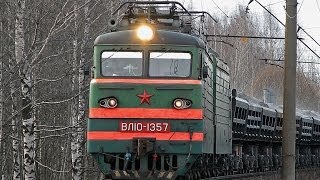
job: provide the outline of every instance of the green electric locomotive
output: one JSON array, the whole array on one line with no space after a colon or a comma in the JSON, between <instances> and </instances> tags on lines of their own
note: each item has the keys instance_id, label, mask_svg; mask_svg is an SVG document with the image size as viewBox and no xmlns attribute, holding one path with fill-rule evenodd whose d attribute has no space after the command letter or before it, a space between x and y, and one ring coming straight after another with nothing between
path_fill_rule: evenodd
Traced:
<instances>
[{"instance_id":1,"label":"green electric locomotive","mask_svg":"<svg viewBox=\"0 0 320 180\"><path fill-rule=\"evenodd\" d=\"M166 2L136 2L126 3L120 6L117 11L128 5L127 10L116 20L111 19L109 25L113 28L113 32L103 34L96 38L94 45L94 59L93 78L90 85L89 116L87 138L88 151L97 161L100 169L108 178L117 179L175 179L180 178L193 179L209 173L214 169L212 161L222 161L227 154L231 154L232 146L229 73L227 65L217 58L214 52L208 48L206 43L199 35L193 35L191 25L188 21L193 13L189 12L178 2L164 1ZM178 11L177 4L184 11Z\"/></svg>"}]
</instances>

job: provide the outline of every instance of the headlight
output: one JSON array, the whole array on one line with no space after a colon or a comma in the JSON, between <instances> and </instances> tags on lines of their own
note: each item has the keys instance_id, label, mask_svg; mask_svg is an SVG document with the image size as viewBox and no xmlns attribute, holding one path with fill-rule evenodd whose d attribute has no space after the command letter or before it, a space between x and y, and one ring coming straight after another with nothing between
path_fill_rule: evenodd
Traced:
<instances>
[{"instance_id":1,"label":"headlight","mask_svg":"<svg viewBox=\"0 0 320 180\"><path fill-rule=\"evenodd\" d=\"M173 101L173 105L175 109L185 109L191 107L192 103L191 100L186 99L182 99L178 98Z\"/></svg>"},{"instance_id":2,"label":"headlight","mask_svg":"<svg viewBox=\"0 0 320 180\"><path fill-rule=\"evenodd\" d=\"M174 102L174 107L177 109L182 109L183 105L183 100L181 99L175 99Z\"/></svg>"},{"instance_id":3,"label":"headlight","mask_svg":"<svg viewBox=\"0 0 320 180\"><path fill-rule=\"evenodd\" d=\"M117 107L118 103L117 99L113 97L108 97L110 98L101 99L99 102L100 106L103 107L109 108L113 108Z\"/></svg>"},{"instance_id":4,"label":"headlight","mask_svg":"<svg viewBox=\"0 0 320 180\"><path fill-rule=\"evenodd\" d=\"M145 41L151 41L149 40L153 39L154 33L151 27L144 25L140 26L137 30L137 35L140 40Z\"/></svg>"},{"instance_id":5,"label":"headlight","mask_svg":"<svg viewBox=\"0 0 320 180\"><path fill-rule=\"evenodd\" d=\"M117 105L117 100L114 98L109 98L107 102L108 106L111 107L116 107Z\"/></svg>"}]
</instances>

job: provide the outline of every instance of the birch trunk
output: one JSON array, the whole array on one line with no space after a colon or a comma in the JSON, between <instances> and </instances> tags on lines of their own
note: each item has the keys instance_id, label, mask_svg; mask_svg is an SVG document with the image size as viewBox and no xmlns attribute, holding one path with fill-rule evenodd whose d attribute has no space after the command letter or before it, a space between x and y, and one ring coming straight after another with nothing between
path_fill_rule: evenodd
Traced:
<instances>
[{"instance_id":1,"label":"birch trunk","mask_svg":"<svg viewBox=\"0 0 320 180\"><path fill-rule=\"evenodd\" d=\"M2 77L3 59L3 45L1 45L0 50L0 58L1 56L0 65L0 148L1 150L2 134L2 125L3 117L2 119L3 115L2 117L3 110L2 112L3 106L3 90L2 79L3 81ZM2 20L0 23L0 32L3 32ZM0 35L0 42L3 42L2 33Z\"/></svg>"},{"instance_id":2,"label":"birch trunk","mask_svg":"<svg viewBox=\"0 0 320 180\"><path fill-rule=\"evenodd\" d=\"M35 154L34 144L35 140L35 133L34 135L35 124L34 119L32 115L31 97L32 91L31 78L31 74L29 66L26 63L23 67L22 72L20 75L22 79L21 81L22 101L22 108L24 108L22 111L23 130L24 156L24 175L25 179L35 179L35 158L34 160Z\"/></svg>"},{"instance_id":3,"label":"birch trunk","mask_svg":"<svg viewBox=\"0 0 320 180\"><path fill-rule=\"evenodd\" d=\"M17 107L18 109L18 97L17 92L20 92L17 88L15 81L11 81L9 87L10 85L10 96L12 103L11 107L12 121L11 119L12 127L12 135L13 163L13 180L20 180L22 179L21 174L21 164L20 153L19 148L20 150L19 138L20 140L18 128L19 126L17 116L18 112ZM15 48L14 46L16 62L13 61L15 60L9 59L10 76L10 79L14 79L15 75L16 67L16 63L20 63L22 60L24 48L23 31L23 21L24 2L17 4L16 16L15 27Z\"/></svg>"},{"instance_id":4,"label":"birch trunk","mask_svg":"<svg viewBox=\"0 0 320 180\"><path fill-rule=\"evenodd\" d=\"M79 141L76 141L80 144L78 144L79 150L79 156L84 157L85 146L83 146L85 141L84 136L84 130L83 126L85 119L85 105L86 101L84 93L85 89L85 77L84 72L85 68L86 50L87 44L89 40L89 30L90 26L89 21L90 23L89 12L89 7L88 5L90 0L86 0L86 4L87 4L84 8L84 20L85 18L84 27L84 32L82 40L80 54L80 58L78 76L79 93L78 102L78 124L80 124L77 131L78 133L78 137Z\"/></svg>"},{"instance_id":5,"label":"birch trunk","mask_svg":"<svg viewBox=\"0 0 320 180\"><path fill-rule=\"evenodd\" d=\"M9 87L10 85L10 97L12 102L11 109L11 114L12 118L11 122L12 126L12 145L13 153L12 151L13 157L13 180L21 180L21 164L20 153L19 148L20 150L19 138L20 140L18 128L19 126L17 116L17 102L18 104L17 87L15 81L11 81ZM13 79L15 75L14 70L15 66L15 62L11 59L9 61L10 75L10 79Z\"/></svg>"},{"instance_id":6,"label":"birch trunk","mask_svg":"<svg viewBox=\"0 0 320 180\"><path fill-rule=\"evenodd\" d=\"M3 106L4 102L3 91L3 58L4 60L3 46L4 45L3 43L0 47L0 82L0 159L4 160L3 148L2 140L3 130L2 125L3 127ZM3 23L1 18L0 27L0 32L3 32ZM0 42L3 42L3 33L1 33L0 36ZM4 173L1 168L0 173L0 177L4 176ZM1 15L3 14L2 12Z\"/></svg>"},{"instance_id":7,"label":"birch trunk","mask_svg":"<svg viewBox=\"0 0 320 180\"><path fill-rule=\"evenodd\" d=\"M77 121L78 107L78 100L77 102L76 98L71 106L71 120L73 132L71 135L71 148L72 168L72 179L75 180L81 180L82 178L83 170L81 169L82 163L82 158L79 146L78 129L79 125ZM74 1L74 5L75 13L74 11L75 18L74 33L75 35L73 43L73 71L71 72L74 72L72 76L72 92L74 92L75 93L77 88L76 83L76 77L77 77L75 72L77 72L77 64L78 57L77 59L78 47L78 39L77 41L78 35L78 5L78 1L76 0Z\"/></svg>"},{"instance_id":8,"label":"birch trunk","mask_svg":"<svg viewBox=\"0 0 320 180\"><path fill-rule=\"evenodd\" d=\"M0 63L0 154L0 158L3 162L4 160L4 164L1 165L0 175L0 179L5 180L5 174L4 167L1 166L6 166L5 165L5 158L4 143L2 143L3 129L3 120L4 122L3 116L4 100L3 93L4 89L3 82L3 76L4 68L3 70L4 55L3 48L4 44L3 43L0 47L0 58L1 56ZM0 32L3 32L3 19L1 19L0 26ZM3 33L1 33L0 36L0 42L4 42L3 39ZM3 9L0 8L2 12L3 12ZM3 13L1 13L1 16L3 16ZM1 3L0 5L2 5Z\"/></svg>"},{"instance_id":9,"label":"birch trunk","mask_svg":"<svg viewBox=\"0 0 320 180\"><path fill-rule=\"evenodd\" d=\"M22 119L23 125L22 123L23 133L23 153L24 161L23 159L24 165L24 179L28 180L29 179L36 179L35 174L35 162L34 155L35 157L34 143L35 139L34 134L34 119L32 115L32 108L31 104L32 100L31 98L32 93L31 78L31 70L29 62L25 59L24 48L25 50L24 29L24 22L25 4L25 0L17 0L16 11L15 34L15 48L16 62L22 67L19 72L21 80L20 84L21 88L22 108Z\"/></svg>"},{"instance_id":10,"label":"birch trunk","mask_svg":"<svg viewBox=\"0 0 320 180\"><path fill-rule=\"evenodd\" d=\"M80 143L79 142L78 135L79 125L77 121L78 107L78 101L75 99L71 106L71 117L72 131L73 131L71 135L71 148L72 168L72 179L77 180L81 179L83 173L81 167L82 169L82 158L79 146ZM76 92L75 90L77 89L76 84L76 75L73 75L72 80L72 92ZM77 40L74 40L74 51L77 51L78 48L77 47L78 45ZM74 65L74 71L72 72L76 72L76 66ZM74 64L76 64L78 63L74 62Z\"/></svg>"}]
</instances>

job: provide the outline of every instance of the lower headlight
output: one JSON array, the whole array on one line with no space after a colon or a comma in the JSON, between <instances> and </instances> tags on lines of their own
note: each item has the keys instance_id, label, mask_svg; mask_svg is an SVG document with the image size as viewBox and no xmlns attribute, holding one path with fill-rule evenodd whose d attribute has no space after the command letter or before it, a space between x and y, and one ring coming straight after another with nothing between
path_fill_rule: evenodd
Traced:
<instances>
[{"instance_id":1,"label":"lower headlight","mask_svg":"<svg viewBox=\"0 0 320 180\"><path fill-rule=\"evenodd\" d=\"M183 105L183 100L181 99L175 99L173 103L174 107L174 108L178 109L182 109Z\"/></svg>"},{"instance_id":2,"label":"lower headlight","mask_svg":"<svg viewBox=\"0 0 320 180\"><path fill-rule=\"evenodd\" d=\"M102 99L99 101L99 105L102 107L109 108L114 108L118 106L118 102L116 98L112 97L107 97L109 98Z\"/></svg>"},{"instance_id":3,"label":"lower headlight","mask_svg":"<svg viewBox=\"0 0 320 180\"><path fill-rule=\"evenodd\" d=\"M117 104L117 99L113 98L109 98L107 102L109 108L113 108L117 107L118 103Z\"/></svg>"},{"instance_id":4,"label":"lower headlight","mask_svg":"<svg viewBox=\"0 0 320 180\"><path fill-rule=\"evenodd\" d=\"M173 105L175 109L185 109L191 107L192 103L191 100L186 99L182 99L178 98L173 101Z\"/></svg>"}]
</instances>

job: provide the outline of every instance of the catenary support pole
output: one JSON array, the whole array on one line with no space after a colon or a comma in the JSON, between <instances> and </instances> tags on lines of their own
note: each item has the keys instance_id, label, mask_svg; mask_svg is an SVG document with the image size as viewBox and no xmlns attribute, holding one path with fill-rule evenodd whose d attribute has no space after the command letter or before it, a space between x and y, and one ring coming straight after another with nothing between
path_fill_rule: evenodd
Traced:
<instances>
[{"instance_id":1,"label":"catenary support pole","mask_svg":"<svg viewBox=\"0 0 320 180\"><path fill-rule=\"evenodd\" d=\"M283 165L281 175L281 180L295 180L295 166L296 130L296 121L295 117L296 111L296 75L297 43L297 32L296 34L297 26L297 0L286 0L286 15L285 38L285 64L284 87L284 119L283 128L282 153Z\"/></svg>"}]
</instances>

